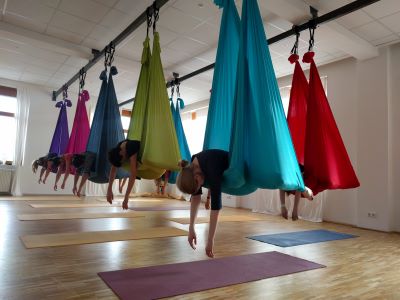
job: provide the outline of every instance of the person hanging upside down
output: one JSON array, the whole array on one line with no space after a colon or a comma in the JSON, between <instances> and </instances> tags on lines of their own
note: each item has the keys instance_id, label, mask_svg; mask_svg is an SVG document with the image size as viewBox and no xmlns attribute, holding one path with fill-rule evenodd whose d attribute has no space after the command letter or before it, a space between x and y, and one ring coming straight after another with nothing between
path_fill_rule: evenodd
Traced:
<instances>
[{"instance_id":1,"label":"person hanging upside down","mask_svg":"<svg viewBox=\"0 0 400 300\"><path fill-rule=\"evenodd\" d=\"M292 213L292 220L294 221L298 220L298 205L301 197L306 198L311 201L313 200L313 194L312 190L307 187L305 187L305 191L301 192L302 191L288 191L280 190L281 213L281 214L284 219L288 219L288 211L286 207L285 200L285 195L287 194L294 193L295 198L294 199L294 203ZM299 165L300 169L303 175L304 171L304 166L300 164Z\"/></svg>"},{"instance_id":2,"label":"person hanging upside down","mask_svg":"<svg viewBox=\"0 0 400 300\"><path fill-rule=\"evenodd\" d=\"M116 176L117 172L117 168L121 167L125 162L129 162L129 166L130 174L127 188L125 194L124 200L122 204L122 209L128 209L129 196L131 192L135 182L137 171L137 154L140 148L140 141L127 139L119 143L116 147L109 151L108 156L109 161L112 166L110 171L108 187L107 192L107 201L111 204L114 197L112 190L112 186Z\"/></svg>"},{"instance_id":3,"label":"person hanging upside down","mask_svg":"<svg viewBox=\"0 0 400 300\"><path fill-rule=\"evenodd\" d=\"M79 197L81 196L83 188L86 182L89 177L92 170L92 167L94 163L96 158L96 154L92 152L88 151L78 154L74 154L72 160L72 164L76 169L74 179L73 194L78 196ZM80 184L78 186L79 177L82 176Z\"/></svg>"},{"instance_id":4,"label":"person hanging upside down","mask_svg":"<svg viewBox=\"0 0 400 300\"><path fill-rule=\"evenodd\" d=\"M229 155L226 151L214 149L205 150L192 156L191 164L186 161L181 161L179 165L183 168L178 175L176 183L178 188L184 193L191 194L190 224L189 228L188 241L192 248L196 250L197 238L195 228L195 223L199 205L201 200L202 188L203 184L211 190L211 207L209 231L207 244L205 250L208 257L214 257L213 246L218 220L219 212L222 207L221 190L222 179L224 171L229 167Z\"/></svg>"}]
</instances>

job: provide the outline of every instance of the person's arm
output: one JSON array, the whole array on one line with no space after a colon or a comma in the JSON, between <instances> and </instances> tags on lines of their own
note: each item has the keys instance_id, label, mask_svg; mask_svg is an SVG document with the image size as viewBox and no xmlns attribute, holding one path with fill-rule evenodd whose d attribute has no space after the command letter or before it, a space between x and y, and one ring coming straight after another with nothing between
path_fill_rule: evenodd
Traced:
<instances>
[{"instance_id":1,"label":"person's arm","mask_svg":"<svg viewBox=\"0 0 400 300\"><path fill-rule=\"evenodd\" d=\"M110 172L109 175L109 179L107 191L107 201L111 204L112 204L113 196L112 188L113 184L114 181L116 176L117 170L118 169L114 166L111 166Z\"/></svg>"},{"instance_id":2,"label":"person's arm","mask_svg":"<svg viewBox=\"0 0 400 300\"><path fill-rule=\"evenodd\" d=\"M217 227L219 215L220 210L211 210L210 217L209 231L207 244L206 249L206 254L211 258L215 257L214 256L213 249L214 239Z\"/></svg>"},{"instance_id":3,"label":"person's arm","mask_svg":"<svg viewBox=\"0 0 400 300\"><path fill-rule=\"evenodd\" d=\"M137 169L137 154L135 154L131 156L129 160L130 162L130 175L123 203L123 209L128 209L128 203L130 194L134 185L136 179Z\"/></svg>"},{"instance_id":4,"label":"person's arm","mask_svg":"<svg viewBox=\"0 0 400 300\"><path fill-rule=\"evenodd\" d=\"M193 249L196 249L197 239L196 233L195 230L195 222L197 217L198 209L201 199L201 195L192 195L191 197L190 220L189 230L188 241L190 245Z\"/></svg>"}]
</instances>

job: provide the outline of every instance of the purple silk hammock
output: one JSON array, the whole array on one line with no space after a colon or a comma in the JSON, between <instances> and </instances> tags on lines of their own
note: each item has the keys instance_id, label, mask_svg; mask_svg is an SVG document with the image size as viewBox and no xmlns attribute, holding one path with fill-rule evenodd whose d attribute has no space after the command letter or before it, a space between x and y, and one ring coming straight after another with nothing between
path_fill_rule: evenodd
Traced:
<instances>
[{"instance_id":1,"label":"purple silk hammock","mask_svg":"<svg viewBox=\"0 0 400 300\"><path fill-rule=\"evenodd\" d=\"M58 156L65 153L69 139L68 124L67 112L66 107L72 107L72 102L67 99L62 100L56 103L55 107L60 108L60 110L53 136L49 151L49 154L54 154Z\"/></svg>"}]
</instances>

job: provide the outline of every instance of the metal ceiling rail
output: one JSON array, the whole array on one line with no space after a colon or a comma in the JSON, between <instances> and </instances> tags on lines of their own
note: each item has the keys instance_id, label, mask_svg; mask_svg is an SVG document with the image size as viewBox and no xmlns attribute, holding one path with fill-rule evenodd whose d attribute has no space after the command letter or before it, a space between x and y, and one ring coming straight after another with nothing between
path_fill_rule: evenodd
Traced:
<instances>
[{"instance_id":1,"label":"metal ceiling rail","mask_svg":"<svg viewBox=\"0 0 400 300\"><path fill-rule=\"evenodd\" d=\"M331 21L375 3L381 0L357 0L334 10L321 16L312 18L312 19L300 25L296 25L291 29L267 40L268 44L270 45L289 37L296 34L296 32L300 32L324 23ZM175 79L166 83L167 87L171 87L173 85L181 82L202 73L212 69L215 67L215 63L206 66L181 77ZM134 98L133 98L120 103L119 106L127 104L134 101ZM316 11L310 6L311 13Z\"/></svg>"},{"instance_id":2,"label":"metal ceiling rail","mask_svg":"<svg viewBox=\"0 0 400 300\"><path fill-rule=\"evenodd\" d=\"M104 55L108 47L108 45L100 51L95 51L94 56L86 65L82 68L68 81L60 88L57 91L53 91L52 98L53 101L56 101L57 96L61 94L65 87L69 87L71 85L77 80L79 79L79 76L82 71L85 72L95 65L100 59L104 58ZM138 17L124 30L115 38L109 43L116 46L122 42L125 39L141 25L147 21L147 9ZM155 4L158 9L160 8L170 0L155 0L153 4L147 8L153 13L153 8Z\"/></svg>"}]
</instances>

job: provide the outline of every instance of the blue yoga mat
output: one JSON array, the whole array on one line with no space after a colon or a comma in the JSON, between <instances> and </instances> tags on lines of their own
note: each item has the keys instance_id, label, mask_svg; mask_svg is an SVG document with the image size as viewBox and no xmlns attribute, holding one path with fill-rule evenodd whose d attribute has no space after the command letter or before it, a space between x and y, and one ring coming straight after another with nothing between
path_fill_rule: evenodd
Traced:
<instances>
[{"instance_id":1,"label":"blue yoga mat","mask_svg":"<svg viewBox=\"0 0 400 300\"><path fill-rule=\"evenodd\" d=\"M288 247L322 242L336 240L352 238L358 237L354 235L347 234L326 230L311 230L309 231L292 232L286 233L266 235L252 236L247 238L262 242L271 244L282 247Z\"/></svg>"}]
</instances>

